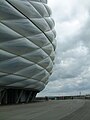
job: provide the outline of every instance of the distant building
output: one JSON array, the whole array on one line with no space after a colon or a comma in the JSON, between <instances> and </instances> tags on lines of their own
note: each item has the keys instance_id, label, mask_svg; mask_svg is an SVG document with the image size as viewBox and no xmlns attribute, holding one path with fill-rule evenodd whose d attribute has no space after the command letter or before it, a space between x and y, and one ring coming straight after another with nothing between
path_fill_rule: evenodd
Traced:
<instances>
[{"instance_id":1,"label":"distant building","mask_svg":"<svg viewBox=\"0 0 90 120\"><path fill-rule=\"evenodd\" d=\"M51 17L51 11L49 7L47 5L47 0L0 0L0 104L24 103L22 102L27 103L33 100L38 92L39 92L44 89L45 85L48 83L48 79L49 77L52 73L53 63L55 55L55 50L56 46L55 41L56 33L54 29L54 22L52 18Z\"/></svg>"}]
</instances>

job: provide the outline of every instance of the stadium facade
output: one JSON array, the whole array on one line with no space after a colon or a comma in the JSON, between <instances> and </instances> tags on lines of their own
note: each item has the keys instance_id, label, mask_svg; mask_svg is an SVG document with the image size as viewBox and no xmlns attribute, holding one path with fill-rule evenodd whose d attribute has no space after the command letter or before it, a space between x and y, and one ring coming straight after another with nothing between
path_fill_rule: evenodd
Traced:
<instances>
[{"instance_id":1,"label":"stadium facade","mask_svg":"<svg viewBox=\"0 0 90 120\"><path fill-rule=\"evenodd\" d=\"M52 70L55 56L56 40L55 42L56 33L54 29L54 25L55 25L53 20L51 17L51 11L49 7L47 5L47 0L0 0L0 104L7 104L20 103L24 102L27 103L31 101L35 98L36 94L45 88L45 86L48 82L48 77L52 74Z\"/></svg>"}]
</instances>

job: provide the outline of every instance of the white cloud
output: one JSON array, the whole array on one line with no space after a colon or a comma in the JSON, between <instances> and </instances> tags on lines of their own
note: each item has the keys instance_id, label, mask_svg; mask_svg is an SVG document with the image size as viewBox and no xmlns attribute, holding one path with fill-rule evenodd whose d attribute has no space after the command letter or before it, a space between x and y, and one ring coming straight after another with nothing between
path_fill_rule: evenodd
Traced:
<instances>
[{"instance_id":1,"label":"white cloud","mask_svg":"<svg viewBox=\"0 0 90 120\"><path fill-rule=\"evenodd\" d=\"M56 63L54 67L54 71L51 77L50 76L50 81L46 87L38 96L57 95L66 95L77 94L81 91L85 94L88 92L90 92L90 1L88 0L48 0L48 3L52 10L53 16L54 19L56 24L55 27L57 34L57 40L56 59Z\"/></svg>"}]
</instances>

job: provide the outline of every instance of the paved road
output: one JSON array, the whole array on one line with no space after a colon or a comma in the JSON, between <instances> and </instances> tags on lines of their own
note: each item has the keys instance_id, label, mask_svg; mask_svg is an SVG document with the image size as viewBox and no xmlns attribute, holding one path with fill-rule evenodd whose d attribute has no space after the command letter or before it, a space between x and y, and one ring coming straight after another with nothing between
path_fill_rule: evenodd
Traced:
<instances>
[{"instance_id":1,"label":"paved road","mask_svg":"<svg viewBox=\"0 0 90 120\"><path fill-rule=\"evenodd\" d=\"M51 101L35 103L27 104L18 105L6 106L0 106L0 120L90 120L90 101L82 100L61 100L63 101L59 100L61 101Z\"/></svg>"},{"instance_id":2,"label":"paved road","mask_svg":"<svg viewBox=\"0 0 90 120\"><path fill-rule=\"evenodd\" d=\"M90 120L90 101L86 101L88 102L85 102L85 104L77 110L71 114L59 120Z\"/></svg>"}]
</instances>

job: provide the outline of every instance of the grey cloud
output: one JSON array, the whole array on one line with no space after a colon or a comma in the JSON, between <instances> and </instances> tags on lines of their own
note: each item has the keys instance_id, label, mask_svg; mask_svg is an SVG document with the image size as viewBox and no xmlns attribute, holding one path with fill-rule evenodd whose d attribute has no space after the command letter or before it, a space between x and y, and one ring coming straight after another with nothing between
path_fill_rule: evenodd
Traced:
<instances>
[{"instance_id":1,"label":"grey cloud","mask_svg":"<svg viewBox=\"0 0 90 120\"><path fill-rule=\"evenodd\" d=\"M53 12L56 22L57 40L57 45L56 54L55 65L53 71L54 71L52 75L49 80L50 80L45 90L40 93L39 95L58 95L63 94L70 95L70 93L74 94L80 91L83 91L83 93L90 92L90 15L89 10L90 5L88 5L89 3L89 1L87 0L87 4L85 0L81 1L74 0L75 4L75 7L72 2L73 8L71 6L71 10L67 10L67 13L64 12L66 11L61 11L65 8L60 8L62 5L57 9L59 11L54 11ZM59 7L59 3L61 4L61 0L56 0L58 3L56 3ZM75 19L78 24L73 25ZM69 24L65 24L66 26L63 25L65 22ZM66 2L66 0L63 0L63 2ZM55 7L54 7L54 10L57 8ZM81 16L80 18L77 16ZM50 1L54 2L52 0ZM69 0L70 3L71 0ZM69 23L73 22L72 23L72 24ZM84 4L85 2L85 6ZM64 7L66 7L65 5ZM53 7L52 8L53 10ZM69 25L71 26L68 26Z\"/></svg>"}]
</instances>

